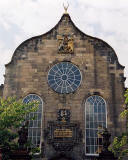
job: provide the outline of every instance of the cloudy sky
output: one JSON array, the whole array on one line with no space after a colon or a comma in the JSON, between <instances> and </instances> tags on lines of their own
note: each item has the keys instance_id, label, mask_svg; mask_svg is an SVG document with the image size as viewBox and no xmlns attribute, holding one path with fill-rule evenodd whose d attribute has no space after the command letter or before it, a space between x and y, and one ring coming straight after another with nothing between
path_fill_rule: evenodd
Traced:
<instances>
[{"instance_id":1,"label":"cloudy sky","mask_svg":"<svg viewBox=\"0 0 128 160\"><path fill-rule=\"evenodd\" d=\"M3 75L5 71L4 64L6 64L10 61L13 54L18 45L25 40L33 36L39 35L44 33L51 29L58 22L62 15L64 11L63 6L64 1L66 5L66 0L0 0L0 84L4 83L4 79ZM128 0L67 0L70 5L68 11L72 19L76 25L80 29L87 34L100 38L104 40L112 46L116 52L120 63L125 66L125 75L128 80ZM127 79L126 84L128 88L128 81Z\"/></svg>"}]
</instances>

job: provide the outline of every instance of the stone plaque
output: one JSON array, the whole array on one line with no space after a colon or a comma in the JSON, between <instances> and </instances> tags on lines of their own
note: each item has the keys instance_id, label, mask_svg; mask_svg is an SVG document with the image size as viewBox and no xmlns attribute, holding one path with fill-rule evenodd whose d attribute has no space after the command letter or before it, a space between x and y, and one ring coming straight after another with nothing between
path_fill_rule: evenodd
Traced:
<instances>
[{"instance_id":1,"label":"stone plaque","mask_svg":"<svg viewBox=\"0 0 128 160\"><path fill-rule=\"evenodd\" d=\"M73 136L72 131L71 129L55 129L54 132L54 137L57 138L70 137L72 137Z\"/></svg>"},{"instance_id":2,"label":"stone plaque","mask_svg":"<svg viewBox=\"0 0 128 160\"><path fill-rule=\"evenodd\" d=\"M49 123L48 121L48 126L47 130L44 131L48 134L45 137L47 136L47 140L49 140L47 142L53 146L56 151L68 151L72 150L73 147L81 142L82 138L82 133L80 127L78 123L74 123L58 121L50 121Z\"/></svg>"}]
</instances>

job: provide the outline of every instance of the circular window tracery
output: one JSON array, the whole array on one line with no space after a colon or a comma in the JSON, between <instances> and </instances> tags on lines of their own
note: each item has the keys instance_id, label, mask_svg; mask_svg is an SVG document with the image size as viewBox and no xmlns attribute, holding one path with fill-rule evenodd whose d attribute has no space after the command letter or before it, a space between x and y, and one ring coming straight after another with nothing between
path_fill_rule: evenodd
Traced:
<instances>
[{"instance_id":1,"label":"circular window tracery","mask_svg":"<svg viewBox=\"0 0 128 160\"><path fill-rule=\"evenodd\" d=\"M70 93L75 91L79 86L81 82L82 77L80 71L77 66L76 66L73 64L69 62L63 62L59 63L55 65L49 70L48 77L48 82L51 88L55 91L59 93L63 93L62 94L66 93Z\"/></svg>"}]
</instances>

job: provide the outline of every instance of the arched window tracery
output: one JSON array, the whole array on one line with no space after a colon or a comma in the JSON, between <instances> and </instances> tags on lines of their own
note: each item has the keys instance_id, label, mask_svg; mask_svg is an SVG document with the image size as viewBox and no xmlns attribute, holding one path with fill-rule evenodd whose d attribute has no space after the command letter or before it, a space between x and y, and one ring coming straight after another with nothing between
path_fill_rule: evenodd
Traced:
<instances>
[{"instance_id":1,"label":"arched window tracery","mask_svg":"<svg viewBox=\"0 0 128 160\"><path fill-rule=\"evenodd\" d=\"M101 97L97 95L93 95L95 96L89 96L91 97L87 98L85 105L85 134L86 144L85 149L86 147L86 154L89 155L98 155L102 148L102 138L99 133L99 132L103 131L103 129L107 127L107 121L106 114L107 116L106 108L106 104L105 100Z\"/></svg>"},{"instance_id":2,"label":"arched window tracery","mask_svg":"<svg viewBox=\"0 0 128 160\"><path fill-rule=\"evenodd\" d=\"M28 117L25 118L29 121L28 132L28 140L30 140L34 148L35 146L37 147L41 147L41 143L42 131L42 115L43 107L43 103L42 99L37 95L35 94L30 94L26 96L23 100L24 103L28 103L33 101L34 100L39 101L39 105L37 110L38 111L29 113ZM35 119L33 120L31 120L31 117L35 117Z\"/></svg>"}]
</instances>

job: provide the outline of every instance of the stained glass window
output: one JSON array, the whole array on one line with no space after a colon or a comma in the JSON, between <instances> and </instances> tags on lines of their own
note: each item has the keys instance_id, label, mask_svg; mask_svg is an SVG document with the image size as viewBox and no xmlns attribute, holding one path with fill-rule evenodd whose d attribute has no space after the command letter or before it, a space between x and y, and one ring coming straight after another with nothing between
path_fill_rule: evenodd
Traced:
<instances>
[{"instance_id":1,"label":"stained glass window","mask_svg":"<svg viewBox=\"0 0 128 160\"><path fill-rule=\"evenodd\" d=\"M60 63L59 63L53 66L50 70L48 74L48 82L51 88L55 91L59 93L65 94L63 93L70 93L75 91L79 86L81 82L82 77L81 76L80 69L79 71L78 67L73 64L69 62L62 62Z\"/></svg>"},{"instance_id":2,"label":"stained glass window","mask_svg":"<svg viewBox=\"0 0 128 160\"><path fill-rule=\"evenodd\" d=\"M42 111L43 103L41 98L37 95L33 94L30 94L24 98L23 101L24 103L28 103L34 101L32 100L39 101L39 103L38 110L36 112L32 112L25 118L29 121L28 132L28 140L30 140L33 145L33 147L36 146L40 147L41 143L41 137L42 131L41 133L42 128L41 130L42 126ZM33 118L34 116L34 120L31 120L31 118Z\"/></svg>"},{"instance_id":3,"label":"stained glass window","mask_svg":"<svg viewBox=\"0 0 128 160\"><path fill-rule=\"evenodd\" d=\"M96 95L92 96L91 96L86 100L85 109L85 126L86 130L85 134L86 142L86 154L89 155L98 155L102 148L102 142L103 140L99 133L103 131L104 128L106 128L106 104L105 100L101 97Z\"/></svg>"}]
</instances>

